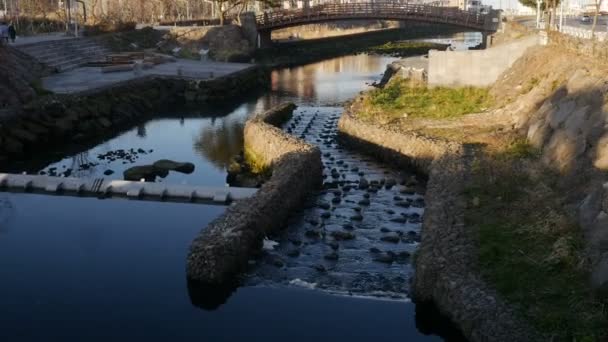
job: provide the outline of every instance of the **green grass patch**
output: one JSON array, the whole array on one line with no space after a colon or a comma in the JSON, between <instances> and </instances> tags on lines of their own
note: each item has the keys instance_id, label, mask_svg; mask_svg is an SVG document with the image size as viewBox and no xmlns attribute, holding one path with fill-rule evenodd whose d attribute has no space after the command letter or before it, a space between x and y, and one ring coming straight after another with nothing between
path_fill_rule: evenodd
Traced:
<instances>
[{"instance_id":1,"label":"green grass patch","mask_svg":"<svg viewBox=\"0 0 608 342\"><path fill-rule=\"evenodd\" d=\"M469 87L455 88L439 87L431 88L424 85L414 84L407 80L400 78L395 78L382 89L376 89L368 93L363 100L360 108L359 115L366 117L382 116L392 118L431 118L435 119L459 117L465 114L480 112L490 107L493 102L488 89Z\"/></svg>"},{"instance_id":2,"label":"green grass patch","mask_svg":"<svg viewBox=\"0 0 608 342\"><path fill-rule=\"evenodd\" d=\"M534 77L532 77L522 89L520 93L523 95L524 94L526 94L533 90L540 82L540 81L538 78Z\"/></svg>"},{"instance_id":3,"label":"green grass patch","mask_svg":"<svg viewBox=\"0 0 608 342\"><path fill-rule=\"evenodd\" d=\"M590 286L587 260L585 256L581 229L564 213L556 180L558 176L538 166L534 160L538 155L534 148L527 146L524 141L516 141L502 151L491 156L480 157L473 165L473 176L466 193L469 204L465 216L466 225L477 232L479 273L506 299L519 309L524 318L543 332L554 337L553 341L605 341L608 322L605 310L606 301L598 298Z\"/></svg>"}]
</instances>

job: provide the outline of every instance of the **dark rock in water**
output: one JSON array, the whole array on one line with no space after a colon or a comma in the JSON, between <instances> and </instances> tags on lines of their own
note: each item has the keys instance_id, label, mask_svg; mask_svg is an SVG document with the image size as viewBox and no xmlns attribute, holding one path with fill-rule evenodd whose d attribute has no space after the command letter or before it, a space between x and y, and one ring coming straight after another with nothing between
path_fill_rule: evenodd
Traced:
<instances>
[{"instance_id":1,"label":"dark rock in water","mask_svg":"<svg viewBox=\"0 0 608 342\"><path fill-rule=\"evenodd\" d=\"M391 215L395 214L395 211L390 209L389 209L385 211L387 212L385 213L389 213L387 214Z\"/></svg>"},{"instance_id":2,"label":"dark rock in water","mask_svg":"<svg viewBox=\"0 0 608 342\"><path fill-rule=\"evenodd\" d=\"M171 171L175 171L187 174L194 172L196 166L192 163L186 162L177 162L170 160L163 159L158 161L153 164L153 166L161 170Z\"/></svg>"},{"instance_id":3,"label":"dark rock in water","mask_svg":"<svg viewBox=\"0 0 608 342\"><path fill-rule=\"evenodd\" d=\"M332 199L332 203L335 204L339 204L341 202L341 198L339 197L335 197Z\"/></svg>"},{"instance_id":4,"label":"dark rock in water","mask_svg":"<svg viewBox=\"0 0 608 342\"><path fill-rule=\"evenodd\" d=\"M158 169L152 165L145 165L139 166L132 167L128 169L123 172L123 176L125 180L134 181L140 181L142 178L146 181L153 182L157 176L167 175L167 171L163 171Z\"/></svg>"},{"instance_id":5,"label":"dark rock in water","mask_svg":"<svg viewBox=\"0 0 608 342\"><path fill-rule=\"evenodd\" d=\"M354 230L354 226L350 224L346 223L348 224L344 224L342 227L343 229L348 230Z\"/></svg>"},{"instance_id":6,"label":"dark rock in water","mask_svg":"<svg viewBox=\"0 0 608 342\"><path fill-rule=\"evenodd\" d=\"M287 252L287 256L292 257L298 257L300 255L300 251L296 249L292 249L294 250L291 250Z\"/></svg>"},{"instance_id":7,"label":"dark rock in water","mask_svg":"<svg viewBox=\"0 0 608 342\"><path fill-rule=\"evenodd\" d=\"M329 254L324 256L324 257L326 260L335 261L339 259L339 255L335 252Z\"/></svg>"},{"instance_id":8,"label":"dark rock in water","mask_svg":"<svg viewBox=\"0 0 608 342\"><path fill-rule=\"evenodd\" d=\"M361 178L359 182L359 189L363 190L368 188L369 187L369 183L365 178Z\"/></svg>"},{"instance_id":9,"label":"dark rock in water","mask_svg":"<svg viewBox=\"0 0 608 342\"><path fill-rule=\"evenodd\" d=\"M360 207L356 207L352 209L356 212L361 212L362 210L362 208Z\"/></svg>"},{"instance_id":10,"label":"dark rock in water","mask_svg":"<svg viewBox=\"0 0 608 342\"><path fill-rule=\"evenodd\" d=\"M408 208L412 205L411 204L405 201L398 201L400 202L396 202L395 205L400 206L398 207Z\"/></svg>"},{"instance_id":11,"label":"dark rock in water","mask_svg":"<svg viewBox=\"0 0 608 342\"><path fill-rule=\"evenodd\" d=\"M369 199L371 197L369 193L365 193L363 196L364 198Z\"/></svg>"},{"instance_id":12,"label":"dark rock in water","mask_svg":"<svg viewBox=\"0 0 608 342\"><path fill-rule=\"evenodd\" d=\"M328 244L332 249L333 250L338 250L339 248L339 244L336 242L331 242Z\"/></svg>"},{"instance_id":13,"label":"dark rock in water","mask_svg":"<svg viewBox=\"0 0 608 342\"><path fill-rule=\"evenodd\" d=\"M374 254L378 254L381 253L381 250L375 247L373 247L369 249L370 252Z\"/></svg>"},{"instance_id":14,"label":"dark rock in water","mask_svg":"<svg viewBox=\"0 0 608 342\"><path fill-rule=\"evenodd\" d=\"M416 193L413 190L409 189L405 188L407 189L404 189L400 190L400 193L406 195L412 195Z\"/></svg>"},{"instance_id":15,"label":"dark rock in water","mask_svg":"<svg viewBox=\"0 0 608 342\"><path fill-rule=\"evenodd\" d=\"M370 204L370 200L368 199L363 199L358 202L359 205L364 206L369 206Z\"/></svg>"},{"instance_id":16,"label":"dark rock in water","mask_svg":"<svg viewBox=\"0 0 608 342\"><path fill-rule=\"evenodd\" d=\"M305 232L305 236L309 238L319 238L321 235L319 231L313 230L308 230Z\"/></svg>"},{"instance_id":17,"label":"dark rock in water","mask_svg":"<svg viewBox=\"0 0 608 342\"><path fill-rule=\"evenodd\" d=\"M396 180L392 179L387 179L389 180L386 180L385 184L385 188L387 189L391 189L393 187L397 184Z\"/></svg>"},{"instance_id":18,"label":"dark rock in water","mask_svg":"<svg viewBox=\"0 0 608 342\"><path fill-rule=\"evenodd\" d=\"M323 212L320 216L321 218L326 219L330 218L331 217L331 213L329 212Z\"/></svg>"},{"instance_id":19,"label":"dark rock in water","mask_svg":"<svg viewBox=\"0 0 608 342\"><path fill-rule=\"evenodd\" d=\"M397 254L397 257L401 259L406 259L410 258L411 255L412 254L406 251L402 251Z\"/></svg>"},{"instance_id":20,"label":"dark rock in water","mask_svg":"<svg viewBox=\"0 0 608 342\"><path fill-rule=\"evenodd\" d=\"M361 221L363 220L363 216L359 214L358 214L351 216L351 218L350 219L354 221Z\"/></svg>"},{"instance_id":21,"label":"dark rock in water","mask_svg":"<svg viewBox=\"0 0 608 342\"><path fill-rule=\"evenodd\" d=\"M399 196L394 196L394 201L403 201L403 198Z\"/></svg>"},{"instance_id":22,"label":"dark rock in water","mask_svg":"<svg viewBox=\"0 0 608 342\"><path fill-rule=\"evenodd\" d=\"M306 222L314 226L317 226L319 223L319 221L313 218L309 218L311 219L307 219Z\"/></svg>"},{"instance_id":23,"label":"dark rock in water","mask_svg":"<svg viewBox=\"0 0 608 342\"><path fill-rule=\"evenodd\" d=\"M108 176L114 174L114 171L112 170L106 170L105 172L104 170L104 175Z\"/></svg>"},{"instance_id":24,"label":"dark rock in water","mask_svg":"<svg viewBox=\"0 0 608 342\"><path fill-rule=\"evenodd\" d=\"M386 254L383 254L376 256L373 260L377 262L383 263L390 264L394 262L394 258L390 255Z\"/></svg>"},{"instance_id":25,"label":"dark rock in water","mask_svg":"<svg viewBox=\"0 0 608 342\"><path fill-rule=\"evenodd\" d=\"M292 244L296 246L300 246L302 243L302 241L298 239L289 239L289 240Z\"/></svg>"},{"instance_id":26,"label":"dark rock in water","mask_svg":"<svg viewBox=\"0 0 608 342\"><path fill-rule=\"evenodd\" d=\"M282 268L285 264L284 262L279 256L275 255L270 255L272 256L269 256L266 262L279 268Z\"/></svg>"},{"instance_id":27,"label":"dark rock in water","mask_svg":"<svg viewBox=\"0 0 608 342\"><path fill-rule=\"evenodd\" d=\"M392 231L391 230L385 227L383 227L379 230L384 233L388 233Z\"/></svg>"},{"instance_id":28,"label":"dark rock in water","mask_svg":"<svg viewBox=\"0 0 608 342\"><path fill-rule=\"evenodd\" d=\"M331 233L331 235L335 240L342 241L347 240L351 240L355 239L355 235L353 233L340 231L335 231Z\"/></svg>"},{"instance_id":29,"label":"dark rock in water","mask_svg":"<svg viewBox=\"0 0 608 342\"><path fill-rule=\"evenodd\" d=\"M325 273L326 272L326 268L322 265L317 264L317 265L312 266L315 270L321 273Z\"/></svg>"},{"instance_id":30,"label":"dark rock in water","mask_svg":"<svg viewBox=\"0 0 608 342\"><path fill-rule=\"evenodd\" d=\"M392 219L389 221L397 223L401 223L403 224L407 222L407 219L403 217L397 217Z\"/></svg>"},{"instance_id":31,"label":"dark rock in water","mask_svg":"<svg viewBox=\"0 0 608 342\"><path fill-rule=\"evenodd\" d=\"M389 235L387 236L383 236L381 239L381 241L393 243L399 243L401 239L400 238L398 235Z\"/></svg>"}]
</instances>

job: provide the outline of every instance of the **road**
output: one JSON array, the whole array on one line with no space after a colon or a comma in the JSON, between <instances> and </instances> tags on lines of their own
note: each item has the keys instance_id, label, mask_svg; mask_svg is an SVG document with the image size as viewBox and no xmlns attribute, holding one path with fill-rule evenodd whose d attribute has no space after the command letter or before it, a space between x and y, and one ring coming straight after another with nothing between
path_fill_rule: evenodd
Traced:
<instances>
[{"instance_id":1,"label":"road","mask_svg":"<svg viewBox=\"0 0 608 342\"><path fill-rule=\"evenodd\" d=\"M591 21L587 23L581 21L582 16L573 16L564 18L564 25L569 26L592 30L593 17L591 15ZM514 20L525 26L532 28L534 28L536 24L536 18L530 17L524 17L522 18L518 18ZM608 16L598 16L597 31L608 31Z\"/></svg>"}]
</instances>

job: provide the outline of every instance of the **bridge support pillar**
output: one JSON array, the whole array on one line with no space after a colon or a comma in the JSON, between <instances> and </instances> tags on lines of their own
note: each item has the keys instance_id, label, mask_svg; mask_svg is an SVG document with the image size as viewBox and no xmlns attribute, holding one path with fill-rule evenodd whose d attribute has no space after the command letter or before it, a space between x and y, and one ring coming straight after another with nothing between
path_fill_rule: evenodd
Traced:
<instances>
[{"instance_id":1,"label":"bridge support pillar","mask_svg":"<svg viewBox=\"0 0 608 342\"><path fill-rule=\"evenodd\" d=\"M245 12L240 15L241 28L242 28L245 37L249 43L251 48L257 47L257 35L258 37L256 18L254 12Z\"/></svg>"},{"instance_id":2,"label":"bridge support pillar","mask_svg":"<svg viewBox=\"0 0 608 342\"><path fill-rule=\"evenodd\" d=\"M272 46L271 31L269 30L264 30L262 31L258 31L258 42L257 47L260 48L268 48Z\"/></svg>"},{"instance_id":3,"label":"bridge support pillar","mask_svg":"<svg viewBox=\"0 0 608 342\"><path fill-rule=\"evenodd\" d=\"M493 43L493 33L491 32L482 32L482 39L481 48L486 49L492 47Z\"/></svg>"}]
</instances>

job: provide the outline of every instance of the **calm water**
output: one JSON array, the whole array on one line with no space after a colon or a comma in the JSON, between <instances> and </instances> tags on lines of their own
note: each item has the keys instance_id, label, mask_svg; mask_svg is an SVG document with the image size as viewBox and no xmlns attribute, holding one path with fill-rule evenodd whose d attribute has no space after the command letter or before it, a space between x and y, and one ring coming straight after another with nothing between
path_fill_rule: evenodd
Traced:
<instances>
[{"instance_id":1,"label":"calm water","mask_svg":"<svg viewBox=\"0 0 608 342\"><path fill-rule=\"evenodd\" d=\"M230 111L203 109L149 121L87 150L56 156L57 161L34 170L46 173L68 173L81 177L98 177L111 170L110 178L120 178L127 167L149 163L162 158L193 162L197 168L191 176L172 172L163 182L215 185L224 185L226 164L242 149L242 128L248 115L287 100L298 102L297 120L284 127L323 148L327 188L295 215L286 233L271 238L278 244L254 265L244 281L247 286L240 288L218 310L208 311L192 300L185 274L185 261L189 245L198 232L226 209L220 206L111 200L0 193L0 341L180 340L234 341L253 340L282 341L309 341L313 338L341 341L433 341L441 338L419 332L413 305L407 301L407 279L412 275L408 259L388 265L374 261L368 249L373 246L382 252L414 252L420 224L411 214L423 215L423 206L405 208L395 204L398 194L413 201L421 197L420 193L403 192L403 185L370 193L370 206L359 203L369 191L357 189L334 204L334 171L338 176L335 187L342 189L347 182L358 183L362 170L370 182L393 179L400 183L412 178L409 174L387 168L365 157L341 148L335 140L335 125L342 102L355 96L370 83L378 80L391 58L360 55L334 59L306 66L272 72L271 91L259 98L246 101ZM334 249L328 237L310 239L302 234L311 229L322 231L328 236L352 218L353 212L360 212L364 218L352 224L356 242L339 244L339 261L324 258ZM390 243L381 240L386 233L380 227L409 237ZM98 157L120 150L128 152L129 158L110 160ZM325 275L320 276L310 270L323 266ZM281 268L265 261L283 259ZM296 245L300 257L289 256ZM429 334L428 320L421 330ZM316 122L303 132L310 119ZM324 202L333 203L328 209L324 209ZM384 289L390 296L378 296ZM326 210L330 217L320 219ZM351 170L358 163L361 171Z\"/></svg>"}]
</instances>

